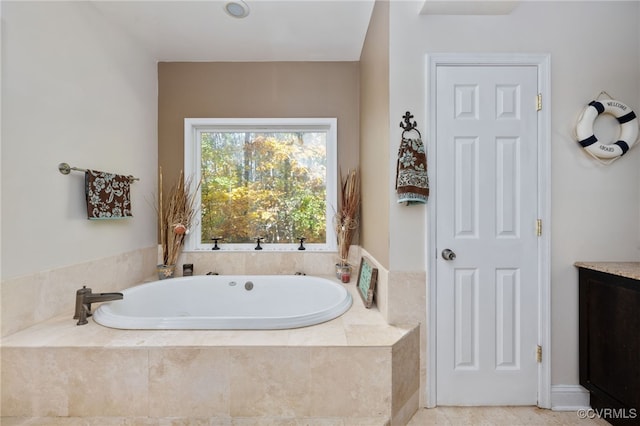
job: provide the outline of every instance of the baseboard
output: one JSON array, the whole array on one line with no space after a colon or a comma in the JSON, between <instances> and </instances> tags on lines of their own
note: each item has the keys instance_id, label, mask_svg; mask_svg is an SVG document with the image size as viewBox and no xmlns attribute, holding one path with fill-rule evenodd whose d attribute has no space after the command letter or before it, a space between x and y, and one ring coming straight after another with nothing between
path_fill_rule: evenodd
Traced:
<instances>
[{"instance_id":1,"label":"baseboard","mask_svg":"<svg viewBox=\"0 0 640 426\"><path fill-rule=\"evenodd\" d=\"M551 385L551 407L553 411L576 411L580 409L590 408L590 396L588 391L579 385Z\"/></svg>"}]
</instances>

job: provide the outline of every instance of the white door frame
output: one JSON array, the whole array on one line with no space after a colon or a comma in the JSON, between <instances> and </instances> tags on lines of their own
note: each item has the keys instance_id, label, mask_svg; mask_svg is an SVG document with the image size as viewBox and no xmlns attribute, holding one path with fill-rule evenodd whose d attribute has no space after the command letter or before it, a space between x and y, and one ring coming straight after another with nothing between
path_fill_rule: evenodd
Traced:
<instances>
[{"instance_id":1,"label":"white door frame","mask_svg":"<svg viewBox=\"0 0 640 426\"><path fill-rule=\"evenodd\" d=\"M482 65L501 66L537 66L539 92L542 97L542 110L538 112L538 218L542 220L543 231L539 239L539 281L538 285L539 307L538 343L543 349L542 361L539 365L538 378L538 407L551 408L550 356L551 352L550 319L550 251L551 208L550 116L550 54L490 53L486 54L468 53L434 53L426 55L425 67L426 73L426 121L428 130L428 158L436 159L436 69L440 66L475 66ZM437 228L436 215L437 191L432 191L427 208L427 231L426 264L428 269L427 298L427 354L426 403L427 407L435 407L437 402L436 376L437 370L436 347L436 268L437 254L435 237ZM431 161L429 165L432 188L437 187L435 162Z\"/></svg>"}]
</instances>

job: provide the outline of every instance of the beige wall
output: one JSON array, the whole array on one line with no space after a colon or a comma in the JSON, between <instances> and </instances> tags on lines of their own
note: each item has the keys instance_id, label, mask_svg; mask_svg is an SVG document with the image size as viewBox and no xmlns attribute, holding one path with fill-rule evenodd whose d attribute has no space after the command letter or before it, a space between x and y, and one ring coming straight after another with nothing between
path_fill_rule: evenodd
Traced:
<instances>
[{"instance_id":1,"label":"beige wall","mask_svg":"<svg viewBox=\"0 0 640 426\"><path fill-rule=\"evenodd\" d=\"M359 62L223 62L184 63L178 62L160 62L158 66L158 159L166 182L174 182L184 163L183 150L184 118L199 118L203 117L220 118L318 117L338 117L338 165L345 171L358 165L359 117Z\"/></svg>"},{"instance_id":2,"label":"beige wall","mask_svg":"<svg viewBox=\"0 0 640 426\"><path fill-rule=\"evenodd\" d=\"M2 280L26 276L155 246L155 210L148 200L153 199L156 188L157 103L156 61L136 40L108 21L88 2L2 2L2 161L1 189L2 207ZM57 167L61 161L72 166L133 175L139 178L131 187L132 218L116 221L87 221L83 173L74 172L67 176L60 174ZM48 287L53 291L59 283L51 280ZM91 287L91 278L87 276L84 283Z\"/></svg>"},{"instance_id":3,"label":"beige wall","mask_svg":"<svg viewBox=\"0 0 640 426\"><path fill-rule=\"evenodd\" d=\"M389 268L389 193L386 189L390 174L388 161L389 109L389 3L377 1L375 5L360 60L360 163L362 178L362 227L360 245L372 255L385 268Z\"/></svg>"}]
</instances>

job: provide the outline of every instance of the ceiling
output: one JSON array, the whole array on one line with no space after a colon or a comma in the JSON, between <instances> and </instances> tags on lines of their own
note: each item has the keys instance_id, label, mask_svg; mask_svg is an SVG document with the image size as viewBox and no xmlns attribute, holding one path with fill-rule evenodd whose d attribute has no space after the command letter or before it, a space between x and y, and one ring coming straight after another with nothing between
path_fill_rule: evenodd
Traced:
<instances>
[{"instance_id":1,"label":"ceiling","mask_svg":"<svg viewBox=\"0 0 640 426\"><path fill-rule=\"evenodd\" d=\"M94 0L93 4L100 14L138 40L159 61L358 61L361 52L375 0L245 0L250 10L249 15L242 19L231 17L224 10L225 1L218 0L130 1Z\"/></svg>"}]
</instances>

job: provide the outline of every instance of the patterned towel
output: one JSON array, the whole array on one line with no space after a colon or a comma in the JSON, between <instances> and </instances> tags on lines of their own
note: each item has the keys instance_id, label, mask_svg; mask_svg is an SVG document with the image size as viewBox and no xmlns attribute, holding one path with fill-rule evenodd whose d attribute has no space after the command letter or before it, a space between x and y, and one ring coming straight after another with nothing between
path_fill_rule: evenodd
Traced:
<instances>
[{"instance_id":1,"label":"patterned towel","mask_svg":"<svg viewBox=\"0 0 640 426\"><path fill-rule=\"evenodd\" d=\"M130 188L130 177L92 170L85 171L85 184L88 219L117 219L131 217Z\"/></svg>"},{"instance_id":2,"label":"patterned towel","mask_svg":"<svg viewBox=\"0 0 640 426\"><path fill-rule=\"evenodd\" d=\"M396 182L396 187L398 199L397 202L411 204L426 203L429 193L429 183L427 173L427 162L425 148L420 138L415 139L411 139L403 137L400 146L398 156Z\"/></svg>"}]
</instances>

